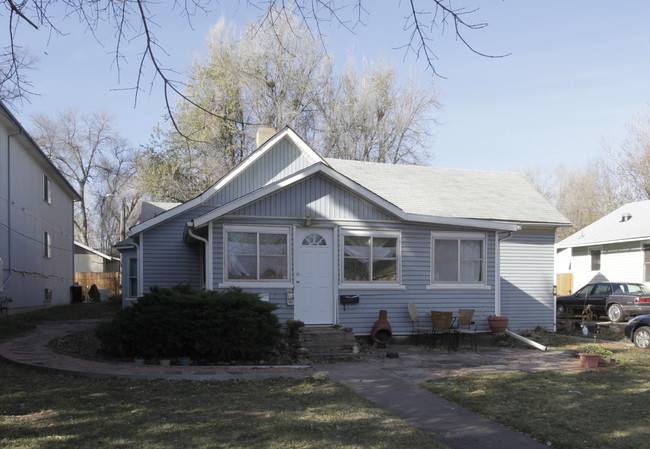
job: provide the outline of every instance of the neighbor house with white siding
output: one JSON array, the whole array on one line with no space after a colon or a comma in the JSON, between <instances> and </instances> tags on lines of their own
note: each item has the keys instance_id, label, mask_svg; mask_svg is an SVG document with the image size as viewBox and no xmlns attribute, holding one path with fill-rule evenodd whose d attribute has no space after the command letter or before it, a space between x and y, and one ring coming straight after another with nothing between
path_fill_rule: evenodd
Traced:
<instances>
[{"instance_id":1,"label":"neighbor house with white siding","mask_svg":"<svg viewBox=\"0 0 650 449\"><path fill-rule=\"evenodd\" d=\"M52 305L69 303L71 299L70 288L73 284L74 268L74 202L80 199L79 195L52 163L8 109L0 102L0 263L2 275L0 282L0 299L9 312Z\"/></svg>"},{"instance_id":2,"label":"neighbor house with white siding","mask_svg":"<svg viewBox=\"0 0 650 449\"><path fill-rule=\"evenodd\" d=\"M197 289L224 289L236 285L278 305L279 320L298 319L309 325L340 324L352 328L357 335L369 334L380 310L387 310L394 335L412 332L407 306L412 301L423 311L473 308L487 315L510 316L510 329L554 328L553 265L556 228L571 224L518 174L385 164L322 158L288 127L267 140L251 155L200 196L186 203L158 208L158 213L130 229L129 238L117 245L122 254L125 303L133 300L153 286L171 286L185 282ZM338 300L345 295L359 295L358 303L344 305ZM480 326L487 329L485 318Z\"/></svg>"},{"instance_id":3,"label":"neighbor house with white siding","mask_svg":"<svg viewBox=\"0 0 650 449\"><path fill-rule=\"evenodd\" d=\"M569 274L572 278L572 292L591 282L640 282L650 285L650 200L626 204L556 244L556 270L559 276Z\"/></svg>"}]
</instances>

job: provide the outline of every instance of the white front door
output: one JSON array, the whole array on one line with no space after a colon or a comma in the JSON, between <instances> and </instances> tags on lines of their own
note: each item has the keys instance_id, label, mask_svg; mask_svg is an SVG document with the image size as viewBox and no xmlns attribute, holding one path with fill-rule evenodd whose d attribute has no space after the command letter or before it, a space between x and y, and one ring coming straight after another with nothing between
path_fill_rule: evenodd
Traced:
<instances>
[{"instance_id":1,"label":"white front door","mask_svg":"<svg viewBox=\"0 0 650 449\"><path fill-rule=\"evenodd\" d=\"M332 228L296 227L294 250L294 315L296 320L302 321L306 324L335 324L334 271L334 245Z\"/></svg>"}]
</instances>

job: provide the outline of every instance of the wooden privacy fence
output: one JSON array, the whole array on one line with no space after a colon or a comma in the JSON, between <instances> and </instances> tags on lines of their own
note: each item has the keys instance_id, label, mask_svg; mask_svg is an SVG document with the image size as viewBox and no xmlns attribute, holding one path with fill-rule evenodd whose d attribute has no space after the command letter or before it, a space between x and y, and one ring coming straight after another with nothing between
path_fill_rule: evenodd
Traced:
<instances>
[{"instance_id":1,"label":"wooden privacy fence","mask_svg":"<svg viewBox=\"0 0 650 449\"><path fill-rule=\"evenodd\" d=\"M111 295L117 295L121 294L121 276L119 272L75 272L75 276L74 278L75 282L82 286L84 290L84 294L87 294L89 288L94 284L96 285L98 289L107 289L111 291Z\"/></svg>"},{"instance_id":2,"label":"wooden privacy fence","mask_svg":"<svg viewBox=\"0 0 650 449\"><path fill-rule=\"evenodd\" d=\"M557 286L557 295L560 296L565 295L569 295L573 293L573 273L563 273L561 274L557 274L557 280L556 278Z\"/></svg>"}]
</instances>

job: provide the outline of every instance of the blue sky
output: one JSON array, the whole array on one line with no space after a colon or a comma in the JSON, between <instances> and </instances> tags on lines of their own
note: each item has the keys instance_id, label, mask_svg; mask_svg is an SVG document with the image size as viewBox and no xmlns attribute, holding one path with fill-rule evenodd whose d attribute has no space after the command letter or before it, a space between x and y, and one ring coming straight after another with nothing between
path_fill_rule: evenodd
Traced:
<instances>
[{"instance_id":1,"label":"blue sky","mask_svg":"<svg viewBox=\"0 0 650 449\"><path fill-rule=\"evenodd\" d=\"M526 166L554 167L559 164L578 166L588 159L598 157L603 141L618 143L626 137L626 125L642 114L650 99L650 26L650 2L532 0L474 1L466 1L467 9L480 8L468 19L473 22L488 22L488 28L466 33L466 37L478 51L495 55L511 54L503 58L485 58L470 52L448 32L444 36L435 35L434 48L438 57L436 68L444 77L436 80L443 108L435 114L440 124L433 128L436 136L431 146L435 158L430 165L452 168L507 171ZM45 31L34 32L22 27L19 38L39 59L37 66L29 75L39 96L13 110L29 132L31 126L30 117L36 113L53 113L71 108L83 111L108 110L115 118L119 132L135 144L147 142L154 125L160 123L165 112L160 83L156 79L151 87L152 71L146 70L143 88L134 107L134 92L128 89L135 84L141 46L137 41L127 44L127 58L119 74L110 54L113 50L112 31L107 28L102 33L103 48L82 26L75 30L75 22L68 20L65 24L67 36L50 35ZM423 62L397 48L408 42L408 33L402 30L408 3L366 1L365 26L358 25L353 33L337 28L325 28L338 65L343 65L352 46L357 58L390 60L405 74L411 65L424 76L432 76ZM165 3L154 7L158 28L153 29L169 55L160 54L165 66L176 68L178 80L189 66L192 55L203 51L206 34L221 15L240 28L257 13L254 9L224 0L214 5L209 15L199 14L192 18L192 27Z\"/></svg>"}]
</instances>

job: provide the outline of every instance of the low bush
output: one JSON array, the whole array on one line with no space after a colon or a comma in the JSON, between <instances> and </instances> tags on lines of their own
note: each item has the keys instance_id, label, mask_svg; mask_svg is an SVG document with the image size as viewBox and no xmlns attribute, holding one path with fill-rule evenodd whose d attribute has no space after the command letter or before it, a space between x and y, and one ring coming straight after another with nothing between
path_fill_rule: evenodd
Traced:
<instances>
[{"instance_id":1,"label":"low bush","mask_svg":"<svg viewBox=\"0 0 650 449\"><path fill-rule=\"evenodd\" d=\"M186 285L170 288L153 288L132 306L121 311L114 320L99 327L96 334L105 350L119 356L139 356L147 358L169 358L188 357L215 361L256 360L263 358L273 349L279 337L280 325L274 312L276 305L260 300L257 294L247 293L235 288L222 292L211 291L198 293L193 291Z\"/></svg>"}]
</instances>

